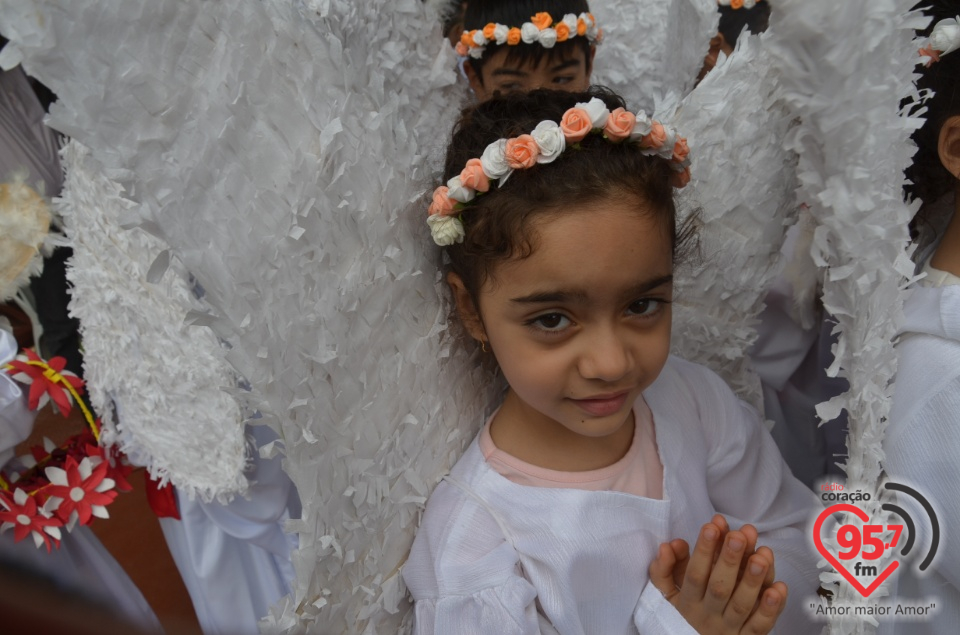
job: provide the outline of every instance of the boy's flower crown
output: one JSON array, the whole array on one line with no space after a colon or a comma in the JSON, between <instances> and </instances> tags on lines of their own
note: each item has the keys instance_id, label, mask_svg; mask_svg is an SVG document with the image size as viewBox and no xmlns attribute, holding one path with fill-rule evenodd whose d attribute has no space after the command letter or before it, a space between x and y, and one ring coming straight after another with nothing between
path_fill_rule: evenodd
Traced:
<instances>
[{"instance_id":1,"label":"boy's flower crown","mask_svg":"<svg viewBox=\"0 0 960 635\"><path fill-rule=\"evenodd\" d=\"M723 6L728 6L735 10L742 8L747 9L753 9L757 4L764 0L718 0L718 5Z\"/></svg>"},{"instance_id":2,"label":"boy's flower crown","mask_svg":"<svg viewBox=\"0 0 960 635\"><path fill-rule=\"evenodd\" d=\"M620 108L610 112L603 101L595 97L587 103L579 103L565 112L559 124L551 120L541 121L532 132L515 138L498 140L488 145L481 158L470 159L461 173L434 191L427 221L436 244L442 247L463 241L464 227L458 215L478 196L490 190L492 181L499 180L501 188L514 169L527 169L539 164L551 163L569 146L574 146L591 133L601 134L612 143L627 141L638 143L641 154L650 156L656 155L669 161L674 171L672 185L680 189L690 181L690 175L687 142L673 128L652 120L641 110L635 115Z\"/></svg>"},{"instance_id":3,"label":"boy's flower crown","mask_svg":"<svg viewBox=\"0 0 960 635\"><path fill-rule=\"evenodd\" d=\"M940 60L940 57L960 49L960 16L942 20L935 25L931 33L927 46L919 50L921 55L930 59L926 62L927 67Z\"/></svg>"},{"instance_id":4,"label":"boy's flower crown","mask_svg":"<svg viewBox=\"0 0 960 635\"><path fill-rule=\"evenodd\" d=\"M455 49L460 56L469 56L477 59L481 58L487 45L494 43L500 45L504 44L511 45L540 43L544 48L551 48L556 44L577 36L585 37L592 43L600 44L603 36L603 30L597 27L596 21L591 13L567 14L559 21L555 22L549 13L541 12L531 17L531 21L525 23L519 28L496 23L489 23L483 29L465 30Z\"/></svg>"}]
</instances>

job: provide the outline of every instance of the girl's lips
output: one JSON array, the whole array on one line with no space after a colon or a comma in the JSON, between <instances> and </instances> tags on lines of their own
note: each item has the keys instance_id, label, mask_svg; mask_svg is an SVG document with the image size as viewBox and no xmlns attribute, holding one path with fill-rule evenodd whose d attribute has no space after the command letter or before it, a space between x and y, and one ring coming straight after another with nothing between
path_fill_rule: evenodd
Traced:
<instances>
[{"instance_id":1,"label":"girl's lips","mask_svg":"<svg viewBox=\"0 0 960 635\"><path fill-rule=\"evenodd\" d=\"M629 390L624 392L605 397L573 400L579 407L590 415L599 417L608 416L617 412L623 407L625 401L629 394Z\"/></svg>"}]
</instances>

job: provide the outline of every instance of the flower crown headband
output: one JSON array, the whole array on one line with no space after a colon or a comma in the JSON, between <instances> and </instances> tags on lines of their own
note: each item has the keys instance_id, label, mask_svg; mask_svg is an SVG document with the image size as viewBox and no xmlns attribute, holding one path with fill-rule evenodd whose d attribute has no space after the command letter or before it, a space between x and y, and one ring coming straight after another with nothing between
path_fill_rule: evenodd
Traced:
<instances>
[{"instance_id":1,"label":"flower crown headband","mask_svg":"<svg viewBox=\"0 0 960 635\"><path fill-rule=\"evenodd\" d=\"M936 24L931 33L927 46L920 49L920 54L930 59L925 63L927 67L940 60L940 57L960 49L960 16L942 20Z\"/></svg>"},{"instance_id":2,"label":"flower crown headband","mask_svg":"<svg viewBox=\"0 0 960 635\"><path fill-rule=\"evenodd\" d=\"M548 50L556 44L578 36L586 37L590 43L600 44L603 37L603 30L597 27L596 21L591 13L567 14L559 21L555 22L548 12L539 12L519 28L496 23L488 23L483 29L465 30L455 49L460 56L469 56L477 59L481 58L487 45L494 43L498 45L506 44L511 46L523 43L531 44L538 43Z\"/></svg>"},{"instance_id":3,"label":"flower crown headband","mask_svg":"<svg viewBox=\"0 0 960 635\"><path fill-rule=\"evenodd\" d=\"M730 7L732 9L737 10L741 8L747 9L751 9L764 0L718 0L718 6Z\"/></svg>"},{"instance_id":4,"label":"flower crown headband","mask_svg":"<svg viewBox=\"0 0 960 635\"><path fill-rule=\"evenodd\" d=\"M461 173L434 191L427 221L434 241L440 247L462 242L465 233L460 214L477 196L490 190L493 181L499 180L501 188L514 169L527 169L539 164L552 163L569 145L575 148L590 133L602 134L609 142L617 143L625 141L638 142L640 153L649 156L655 155L669 161L674 173L671 184L680 189L689 182L690 176L687 141L672 128L650 119L642 110L635 115L621 108L610 111L602 100L594 97L587 103L579 103L565 112L559 124L551 120L541 121L531 133L508 139L500 139L488 145L480 158L470 158Z\"/></svg>"}]
</instances>

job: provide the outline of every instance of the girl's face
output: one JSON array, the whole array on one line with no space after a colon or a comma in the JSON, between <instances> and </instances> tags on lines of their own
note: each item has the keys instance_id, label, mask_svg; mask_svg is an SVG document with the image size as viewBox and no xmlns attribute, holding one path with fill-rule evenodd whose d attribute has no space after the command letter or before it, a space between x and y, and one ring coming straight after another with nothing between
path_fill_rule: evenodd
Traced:
<instances>
[{"instance_id":1,"label":"girl's face","mask_svg":"<svg viewBox=\"0 0 960 635\"><path fill-rule=\"evenodd\" d=\"M620 431L631 418L633 403L661 372L669 353L671 328L672 252L669 231L633 200L612 197L534 221L535 250L528 258L509 260L497 266L478 294L478 313L455 274L450 281L469 332L478 340L486 340L511 388L497 419L504 418L512 425L528 426L534 437L552 434L599 440Z\"/></svg>"}]
</instances>

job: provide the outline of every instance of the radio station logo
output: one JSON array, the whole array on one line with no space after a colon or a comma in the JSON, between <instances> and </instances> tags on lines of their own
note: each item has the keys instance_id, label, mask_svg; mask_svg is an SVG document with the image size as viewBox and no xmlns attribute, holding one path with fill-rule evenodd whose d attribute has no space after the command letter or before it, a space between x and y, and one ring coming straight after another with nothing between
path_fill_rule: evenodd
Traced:
<instances>
[{"instance_id":1,"label":"radio station logo","mask_svg":"<svg viewBox=\"0 0 960 635\"><path fill-rule=\"evenodd\" d=\"M892 514L894 522L872 523L870 515L860 505L871 502L871 494L862 491L846 492L840 483L821 485L821 500L832 504L821 512L814 525L813 534L814 544L819 552L864 598L868 597L903 564L905 558L911 554L916 546L917 522L904 508L892 503L883 503L881 509ZM919 571L926 571L934 559L939 545L940 531L938 518L930 502L916 490L900 483L889 482L884 485L885 489L910 497L918 502L927 515L927 519L918 519L927 524L931 538L929 548L918 567ZM830 544L825 544L824 539L833 537L839 549L834 553ZM846 514L843 521L836 521L835 516Z\"/></svg>"}]
</instances>

